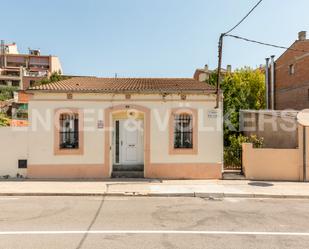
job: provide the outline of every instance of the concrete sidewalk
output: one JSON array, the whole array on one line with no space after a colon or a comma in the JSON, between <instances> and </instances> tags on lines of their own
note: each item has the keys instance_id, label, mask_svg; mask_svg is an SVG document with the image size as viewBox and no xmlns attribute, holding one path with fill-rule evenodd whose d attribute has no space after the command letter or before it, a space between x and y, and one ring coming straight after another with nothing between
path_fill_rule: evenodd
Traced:
<instances>
[{"instance_id":1,"label":"concrete sidewalk","mask_svg":"<svg viewBox=\"0 0 309 249\"><path fill-rule=\"evenodd\" d=\"M91 195L132 196L177 196L200 197L209 197L220 198L224 197L273 198L309 198L309 183L295 182L275 182L257 181L235 180L145 180L139 180L133 179L131 180L116 180L96 181L32 181L28 180L20 181L0 181L0 196L28 195L35 196L87 196Z\"/></svg>"}]
</instances>

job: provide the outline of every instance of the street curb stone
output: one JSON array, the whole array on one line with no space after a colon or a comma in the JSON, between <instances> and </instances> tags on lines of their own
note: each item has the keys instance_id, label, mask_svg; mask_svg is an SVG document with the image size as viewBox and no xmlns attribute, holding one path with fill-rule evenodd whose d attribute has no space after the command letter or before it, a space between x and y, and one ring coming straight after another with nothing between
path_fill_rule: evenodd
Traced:
<instances>
[{"instance_id":1,"label":"street curb stone","mask_svg":"<svg viewBox=\"0 0 309 249\"><path fill-rule=\"evenodd\" d=\"M59 193L53 192L55 193L35 193L31 192L29 193L26 192L22 193L0 193L0 196L69 196L114 196L121 197L119 196L128 197L185 197L212 198L216 199L225 198L267 198L290 199L309 199L309 195L290 195L260 194L235 193L176 193L151 193L129 192L123 192L116 193L118 192L108 193L104 192L100 193Z\"/></svg>"}]
</instances>

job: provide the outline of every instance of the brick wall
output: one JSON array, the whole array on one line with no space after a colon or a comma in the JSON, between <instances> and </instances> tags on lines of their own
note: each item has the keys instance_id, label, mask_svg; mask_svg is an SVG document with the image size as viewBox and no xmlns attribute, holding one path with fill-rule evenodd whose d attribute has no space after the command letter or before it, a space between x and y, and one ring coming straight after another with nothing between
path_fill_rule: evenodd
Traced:
<instances>
[{"instance_id":1,"label":"brick wall","mask_svg":"<svg viewBox=\"0 0 309 249\"><path fill-rule=\"evenodd\" d=\"M278 58L276 62L275 81L275 109L294 109L299 110L309 108L309 53L290 50L288 50ZM309 40L299 41L299 40L292 44L291 48L300 50L304 50L309 51ZM290 65L294 65L294 74L291 75L289 72Z\"/></svg>"},{"instance_id":2,"label":"brick wall","mask_svg":"<svg viewBox=\"0 0 309 249\"><path fill-rule=\"evenodd\" d=\"M23 91L19 91L18 94L18 102L21 103L28 103L29 101L29 94L28 94Z\"/></svg>"},{"instance_id":3,"label":"brick wall","mask_svg":"<svg viewBox=\"0 0 309 249\"><path fill-rule=\"evenodd\" d=\"M31 86L31 82L36 82L41 80L45 77L35 77L27 76L23 76L23 88L24 90L30 87Z\"/></svg>"}]
</instances>

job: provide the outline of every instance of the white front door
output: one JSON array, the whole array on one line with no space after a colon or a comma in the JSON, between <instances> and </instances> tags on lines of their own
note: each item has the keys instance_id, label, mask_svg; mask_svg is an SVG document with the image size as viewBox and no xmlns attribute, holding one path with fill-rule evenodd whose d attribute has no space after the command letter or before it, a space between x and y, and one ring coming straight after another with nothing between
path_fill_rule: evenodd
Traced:
<instances>
[{"instance_id":1,"label":"white front door","mask_svg":"<svg viewBox=\"0 0 309 249\"><path fill-rule=\"evenodd\" d=\"M126 165L139 164L143 164L144 159L143 126L143 120L119 120L119 129L120 147L119 151L121 155L120 156L120 164Z\"/></svg>"}]
</instances>

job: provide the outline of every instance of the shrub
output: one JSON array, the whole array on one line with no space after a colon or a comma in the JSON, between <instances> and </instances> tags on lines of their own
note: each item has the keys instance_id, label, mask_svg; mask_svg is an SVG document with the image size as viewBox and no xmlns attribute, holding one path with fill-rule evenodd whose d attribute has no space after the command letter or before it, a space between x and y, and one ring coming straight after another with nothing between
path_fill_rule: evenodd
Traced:
<instances>
[{"instance_id":1,"label":"shrub","mask_svg":"<svg viewBox=\"0 0 309 249\"><path fill-rule=\"evenodd\" d=\"M241 135L231 135L229 138L229 142L230 146L229 147L225 147L224 152L224 161L225 165L227 165L233 168L234 167L240 167L242 158L241 159L242 151L242 143L252 143L254 148L262 148L263 146L263 138L259 138L255 135L252 135L249 137L244 136L240 134Z\"/></svg>"},{"instance_id":2,"label":"shrub","mask_svg":"<svg viewBox=\"0 0 309 249\"><path fill-rule=\"evenodd\" d=\"M232 135L229 137L230 147L237 149L242 149L242 143L252 143L254 148L259 148L263 147L263 138L259 138L255 135L252 135L249 137L244 136L240 134L241 135Z\"/></svg>"},{"instance_id":3,"label":"shrub","mask_svg":"<svg viewBox=\"0 0 309 249\"><path fill-rule=\"evenodd\" d=\"M247 67L245 67L240 69L236 69L233 73L229 73L224 76L221 82L220 87L223 92L224 97L223 102L224 102L223 106L225 119L224 126L224 142L225 146L230 146L229 139L231 135L239 133L239 110L244 109L255 110L264 109L266 105L265 100L265 78L263 72L259 69L254 69ZM214 85L216 84L217 76L216 72L212 74L211 73L208 83Z\"/></svg>"},{"instance_id":4,"label":"shrub","mask_svg":"<svg viewBox=\"0 0 309 249\"><path fill-rule=\"evenodd\" d=\"M0 127L10 126L10 121L9 117L7 117L4 113L0 113Z\"/></svg>"},{"instance_id":5,"label":"shrub","mask_svg":"<svg viewBox=\"0 0 309 249\"><path fill-rule=\"evenodd\" d=\"M18 89L17 87L7 86L0 86L0 101L3 101L11 99L14 97L14 91L17 91Z\"/></svg>"},{"instance_id":6,"label":"shrub","mask_svg":"<svg viewBox=\"0 0 309 249\"><path fill-rule=\"evenodd\" d=\"M44 78L39 81L35 82L34 86L35 86L51 83L59 81L68 79L71 77L67 76L60 75L62 74L59 72L54 72L50 75L49 79L48 77Z\"/></svg>"}]
</instances>

